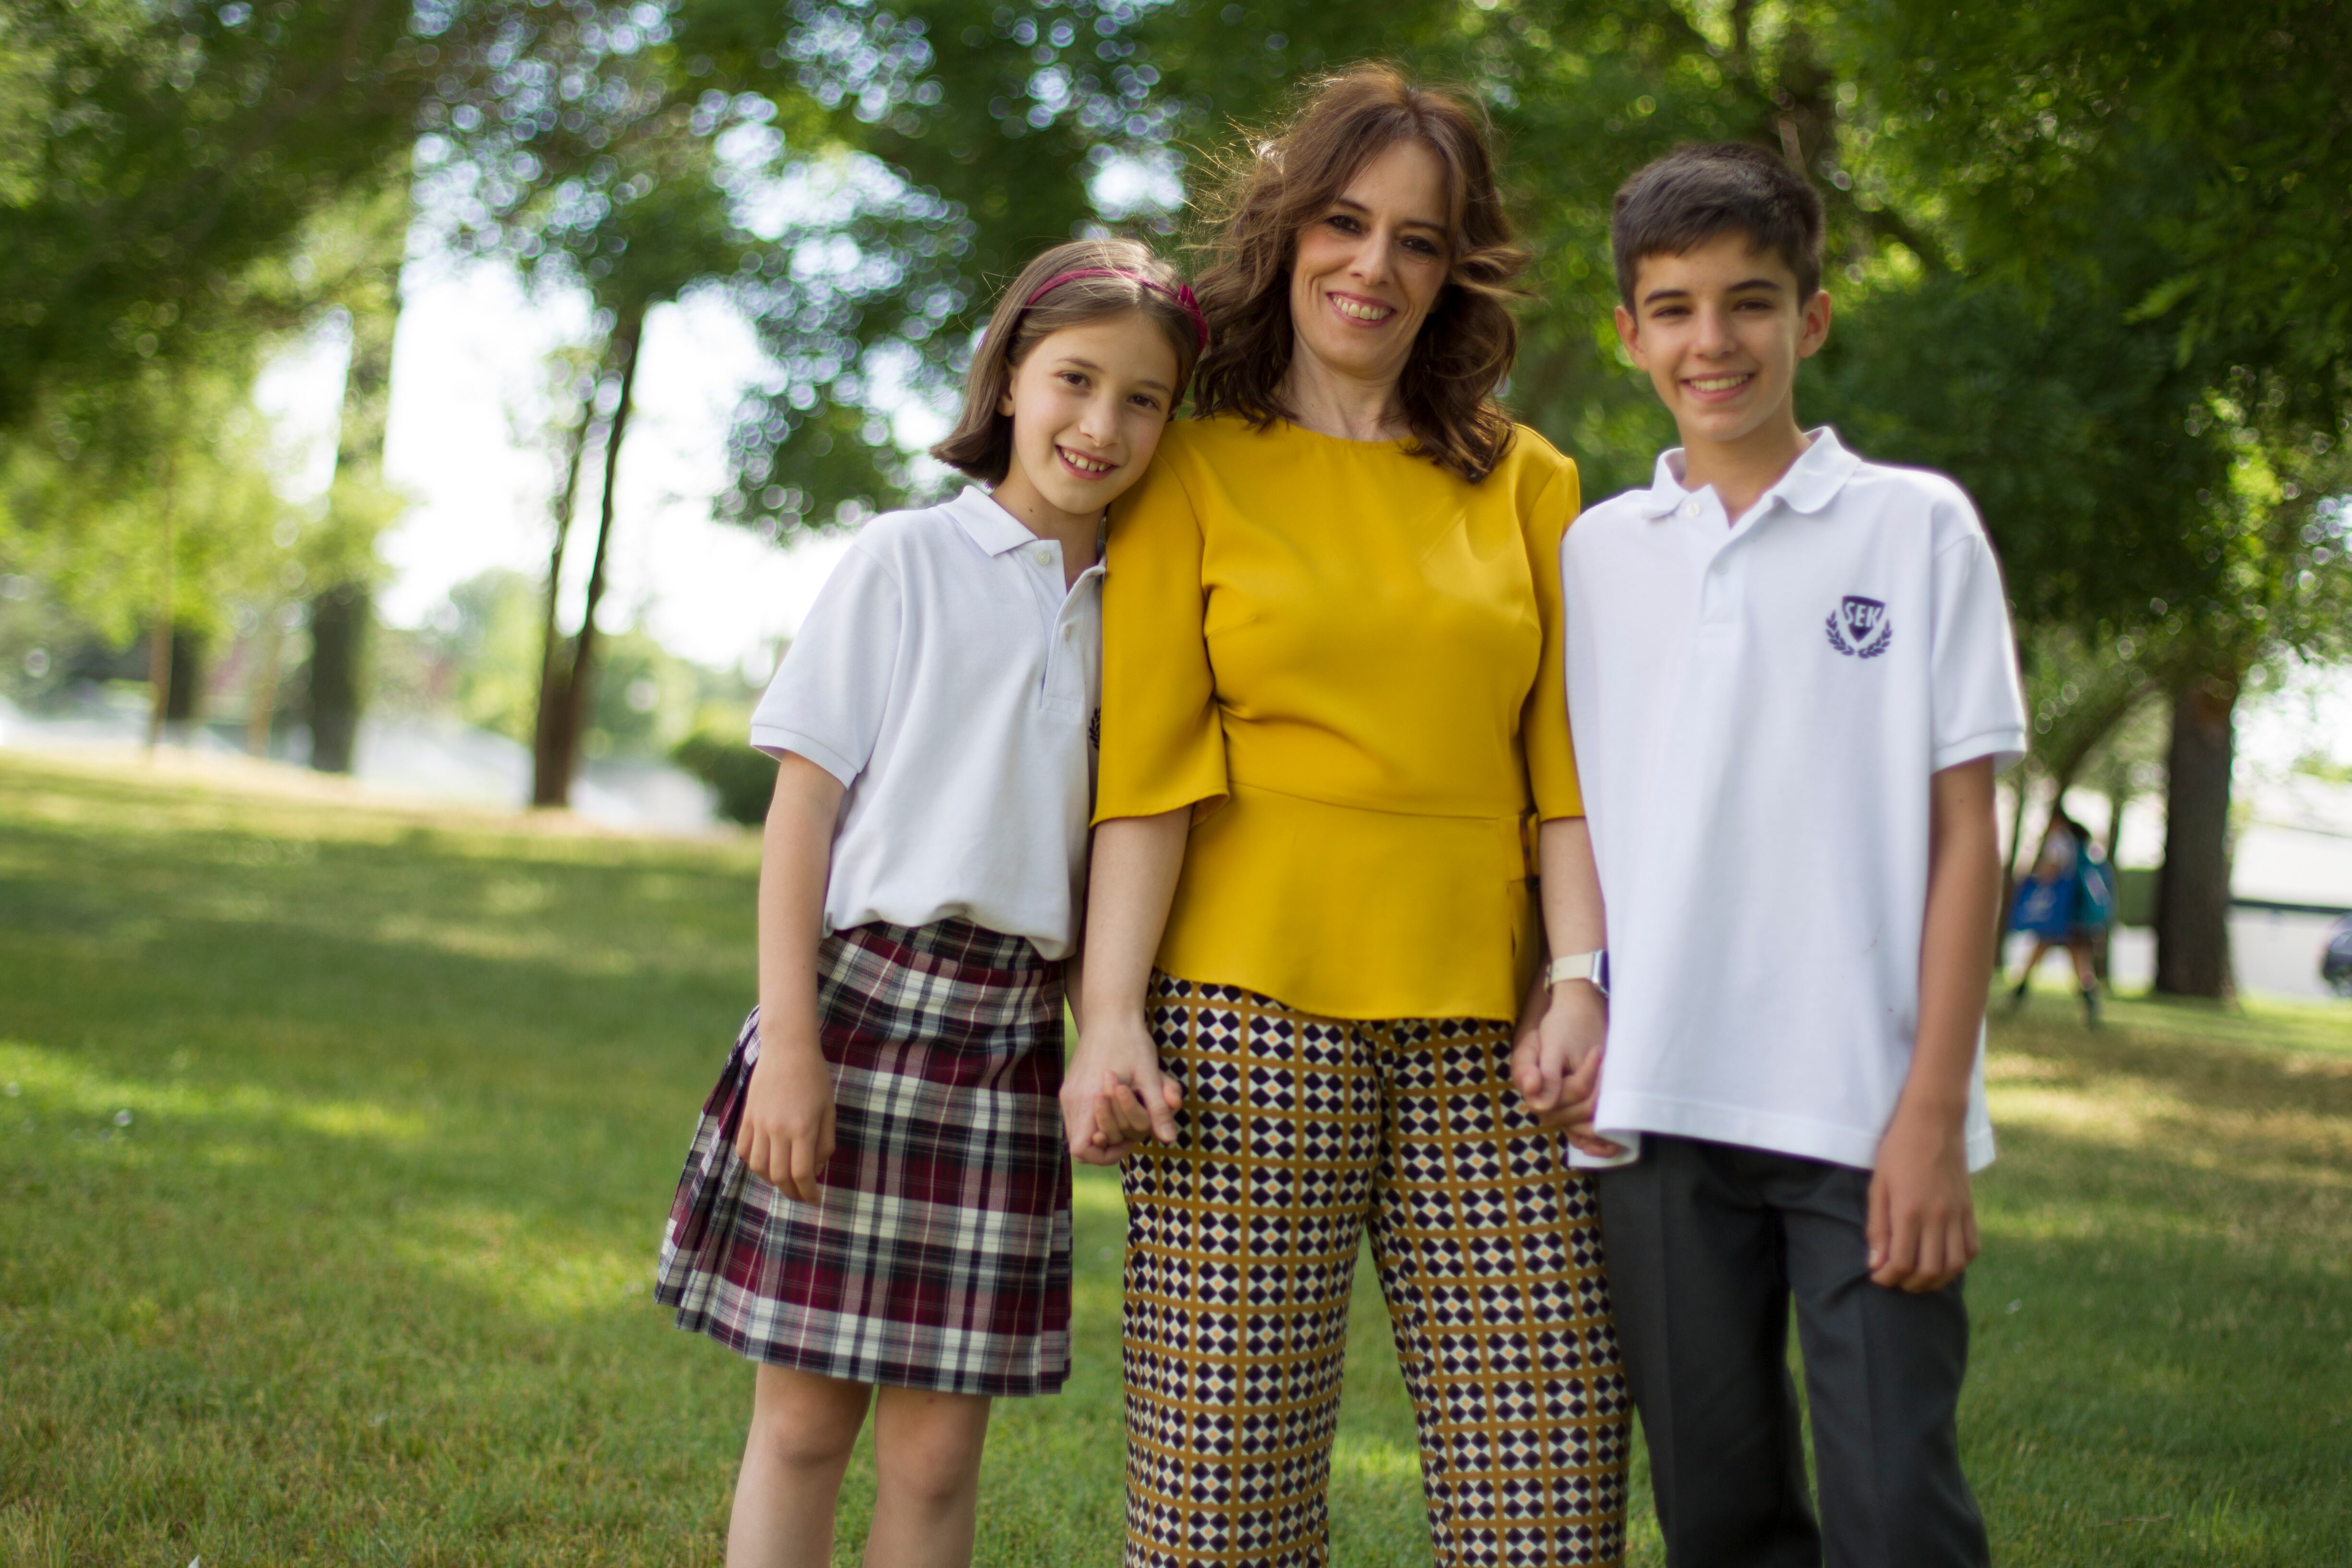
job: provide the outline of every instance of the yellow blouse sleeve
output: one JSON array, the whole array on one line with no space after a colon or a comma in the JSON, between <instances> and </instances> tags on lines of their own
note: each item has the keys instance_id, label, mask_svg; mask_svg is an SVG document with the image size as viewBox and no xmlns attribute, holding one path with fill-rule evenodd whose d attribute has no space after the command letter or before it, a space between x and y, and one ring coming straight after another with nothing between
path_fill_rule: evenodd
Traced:
<instances>
[{"instance_id":1,"label":"yellow blouse sleeve","mask_svg":"<svg viewBox=\"0 0 2352 1568\"><path fill-rule=\"evenodd\" d=\"M1532 793L1539 820L1584 816L1567 713L1564 675L1564 635L1559 548L1564 533L1581 508L1579 478L1573 460L1563 458L1526 516L1523 530L1543 638L1541 659L1536 681L1521 716L1521 732Z\"/></svg>"},{"instance_id":2,"label":"yellow blouse sleeve","mask_svg":"<svg viewBox=\"0 0 2352 1568\"><path fill-rule=\"evenodd\" d=\"M1213 808L1228 793L1226 753L1204 631L1205 593L1202 579L1202 540L1198 515L1169 454L1164 454L1113 510L1106 558L1100 752L1095 821L1155 815L1190 805Z\"/></svg>"}]
</instances>

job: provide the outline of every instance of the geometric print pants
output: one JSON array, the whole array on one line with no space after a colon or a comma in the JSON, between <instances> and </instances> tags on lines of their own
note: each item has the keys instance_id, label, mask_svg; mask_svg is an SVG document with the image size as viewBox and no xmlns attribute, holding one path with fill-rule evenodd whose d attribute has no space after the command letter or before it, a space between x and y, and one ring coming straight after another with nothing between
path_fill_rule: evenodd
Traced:
<instances>
[{"instance_id":1,"label":"geometric print pants","mask_svg":"<svg viewBox=\"0 0 2352 1568\"><path fill-rule=\"evenodd\" d=\"M1350 1279L1366 1226L1415 1419L1433 1545L1439 1568L1621 1563L1631 1405L1609 1307L1593 1184L1569 1166L1565 1140L1534 1122L1507 1079L1512 1026L1483 1019L1360 1021L1307 1016L1245 990L1154 974L1149 1009L1162 1067L1185 1092L1174 1145L1141 1144L1124 1162L1128 1215L1123 1335L1129 1458L1125 1568L1321 1568L1328 1561L1327 1484L1340 1390Z\"/></svg>"}]
</instances>

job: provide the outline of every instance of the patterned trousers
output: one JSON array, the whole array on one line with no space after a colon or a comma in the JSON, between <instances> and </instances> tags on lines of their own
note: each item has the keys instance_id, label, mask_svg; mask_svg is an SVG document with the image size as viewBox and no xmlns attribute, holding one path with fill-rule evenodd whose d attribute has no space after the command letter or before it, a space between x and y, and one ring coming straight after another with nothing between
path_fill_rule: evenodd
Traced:
<instances>
[{"instance_id":1,"label":"patterned trousers","mask_svg":"<svg viewBox=\"0 0 2352 1568\"><path fill-rule=\"evenodd\" d=\"M1155 975L1150 1010L1162 1064L1186 1092L1176 1145L1148 1145L1128 1158L1124 1350L1129 1450L1127 1568L1318 1568L1328 1561L1327 1492L1353 1265L1367 1223L1406 1385L1414 1404L1434 1556L1441 1568L1621 1562L1630 1404L1610 1310L1591 1181L1569 1170L1565 1142L1532 1122L1507 1081L1510 1026L1475 1018L1364 1022L1307 1016L1241 989Z\"/></svg>"}]
</instances>

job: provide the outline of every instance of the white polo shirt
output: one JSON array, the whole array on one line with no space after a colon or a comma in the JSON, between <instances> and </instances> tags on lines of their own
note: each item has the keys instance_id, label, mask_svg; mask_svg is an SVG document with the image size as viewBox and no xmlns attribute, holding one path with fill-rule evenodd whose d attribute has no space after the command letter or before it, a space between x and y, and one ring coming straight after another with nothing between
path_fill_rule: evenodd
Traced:
<instances>
[{"instance_id":1,"label":"white polo shirt","mask_svg":"<svg viewBox=\"0 0 2352 1568\"><path fill-rule=\"evenodd\" d=\"M1037 537L981 489L970 488L940 507L883 514L865 525L827 582L751 719L751 743L771 754L797 753L825 769L847 789L834 842L824 911L827 932L879 920L913 927L954 915L1031 941L1045 958L1066 957L1076 945L1092 797L1094 724L1100 683L1100 562L1065 591L1061 546Z\"/></svg>"},{"instance_id":2,"label":"white polo shirt","mask_svg":"<svg viewBox=\"0 0 2352 1568\"><path fill-rule=\"evenodd\" d=\"M1661 457L1652 488L1617 496L1582 514L1562 541L1568 707L1606 907L1613 994L1597 1127L1630 1146L1643 1131L1750 1146L1869 1169L1908 1071L1918 1013L1920 949L1927 883L1930 774L1989 754L2004 769L2025 751L2024 714L2000 569L1969 498L1944 476L1862 462L1827 429L1734 528L1712 488L1685 492L1679 448ZM1979 1063L1966 1128L1971 1169L1993 1158Z\"/></svg>"}]
</instances>

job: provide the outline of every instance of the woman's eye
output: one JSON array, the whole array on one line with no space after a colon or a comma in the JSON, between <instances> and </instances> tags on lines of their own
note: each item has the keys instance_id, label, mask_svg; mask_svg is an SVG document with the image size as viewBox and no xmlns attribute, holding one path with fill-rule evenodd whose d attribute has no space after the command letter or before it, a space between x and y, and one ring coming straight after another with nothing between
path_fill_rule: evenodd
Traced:
<instances>
[{"instance_id":1,"label":"woman's eye","mask_svg":"<svg viewBox=\"0 0 2352 1568\"><path fill-rule=\"evenodd\" d=\"M1435 258L1439 253L1438 247L1433 242L1423 237L1412 237L1405 242L1407 248L1424 258Z\"/></svg>"},{"instance_id":2,"label":"woman's eye","mask_svg":"<svg viewBox=\"0 0 2352 1568\"><path fill-rule=\"evenodd\" d=\"M1360 226L1355 218L1346 214L1335 214L1326 220L1330 226L1343 232L1352 234L1360 232Z\"/></svg>"}]
</instances>

